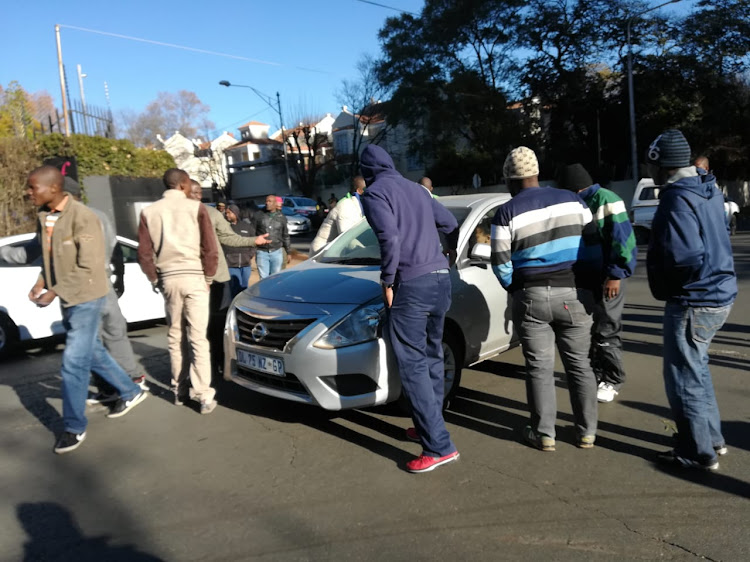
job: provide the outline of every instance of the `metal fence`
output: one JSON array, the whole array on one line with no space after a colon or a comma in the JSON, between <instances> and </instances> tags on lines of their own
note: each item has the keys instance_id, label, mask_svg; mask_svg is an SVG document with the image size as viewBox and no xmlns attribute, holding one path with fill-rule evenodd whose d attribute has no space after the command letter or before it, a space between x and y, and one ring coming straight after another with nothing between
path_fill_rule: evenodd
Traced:
<instances>
[{"instance_id":1,"label":"metal fence","mask_svg":"<svg viewBox=\"0 0 750 562\"><path fill-rule=\"evenodd\" d=\"M114 138L114 127L112 114L110 110L87 104L84 106L79 100L72 100L68 112L71 134L80 134L110 138ZM49 115L40 121L41 129L40 134L65 133L64 119L62 113L55 108L55 115Z\"/></svg>"}]
</instances>

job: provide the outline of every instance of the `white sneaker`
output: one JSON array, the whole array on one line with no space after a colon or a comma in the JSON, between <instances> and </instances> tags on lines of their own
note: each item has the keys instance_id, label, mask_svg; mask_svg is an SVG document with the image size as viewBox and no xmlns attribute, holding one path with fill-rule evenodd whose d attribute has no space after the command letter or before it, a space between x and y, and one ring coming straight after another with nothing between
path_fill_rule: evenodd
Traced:
<instances>
[{"instance_id":1,"label":"white sneaker","mask_svg":"<svg viewBox=\"0 0 750 562\"><path fill-rule=\"evenodd\" d=\"M619 394L612 384L604 382L600 382L598 386L597 394L597 398L598 402L603 403L608 403L613 401L615 397Z\"/></svg>"}]
</instances>

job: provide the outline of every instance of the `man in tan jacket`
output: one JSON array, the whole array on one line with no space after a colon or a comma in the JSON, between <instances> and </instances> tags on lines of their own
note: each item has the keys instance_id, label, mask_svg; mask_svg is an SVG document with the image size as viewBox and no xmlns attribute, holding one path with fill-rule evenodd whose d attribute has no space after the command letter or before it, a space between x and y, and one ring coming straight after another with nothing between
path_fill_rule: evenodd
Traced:
<instances>
[{"instance_id":1,"label":"man in tan jacket","mask_svg":"<svg viewBox=\"0 0 750 562\"><path fill-rule=\"evenodd\" d=\"M216 408L215 391L211 386L211 361L209 345L206 335L209 317L209 289L217 270L220 252L209 216L204 206L190 198L191 182L187 173L173 167L165 172L163 179L166 190L161 199L143 210L140 218L138 259L142 269L154 286L164 294L168 327L168 344L170 355L175 404L181 405L187 394L187 377L189 371L192 387L189 392L190 398L199 402L201 414L210 414ZM183 370L183 339L187 340L191 353L192 369Z\"/></svg>"},{"instance_id":2,"label":"man in tan jacket","mask_svg":"<svg viewBox=\"0 0 750 562\"><path fill-rule=\"evenodd\" d=\"M102 310L109 287L106 270L105 244L101 223L93 212L63 191L63 175L53 166L44 166L31 171L27 181L27 194L32 203L40 208L37 234L42 246L42 273L29 294L29 299L40 307L47 307L59 296L62 306L63 322L66 332L66 343L61 365L64 432L58 439L54 451L59 454L67 453L77 448L85 440L87 423L85 408L91 371L99 375L116 389L120 396L107 417L114 418L123 416L148 396L141 390L107 352L98 336Z\"/></svg>"}]
</instances>

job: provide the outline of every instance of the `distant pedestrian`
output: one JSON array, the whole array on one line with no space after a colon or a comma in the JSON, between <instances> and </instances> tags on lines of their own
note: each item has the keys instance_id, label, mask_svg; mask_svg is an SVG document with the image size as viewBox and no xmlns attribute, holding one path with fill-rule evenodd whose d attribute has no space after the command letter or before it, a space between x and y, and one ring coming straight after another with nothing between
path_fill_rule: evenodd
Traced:
<instances>
[{"instance_id":1,"label":"distant pedestrian","mask_svg":"<svg viewBox=\"0 0 750 562\"><path fill-rule=\"evenodd\" d=\"M445 381L442 342L445 315L451 305L451 284L448 259L441 253L438 229L450 237L454 260L459 227L454 216L414 182L405 179L395 169L390 155L378 145L367 145L361 156L361 167L368 189L362 197L365 215L378 239L381 253L381 282L385 304L388 310L384 332L397 362L404 393L412 407L412 417L415 427L407 429L407 438L419 441L423 450L420 456L406 464L406 469L413 473L427 472L459 458L459 454L451 439L442 414Z\"/></svg>"},{"instance_id":2,"label":"distant pedestrian","mask_svg":"<svg viewBox=\"0 0 750 562\"><path fill-rule=\"evenodd\" d=\"M437 198L437 195L434 194L433 189L433 185L432 181L429 177L425 176L419 180L419 184L429 191L433 198Z\"/></svg>"},{"instance_id":3,"label":"distant pedestrian","mask_svg":"<svg viewBox=\"0 0 750 562\"><path fill-rule=\"evenodd\" d=\"M646 160L655 185L660 186L659 205L653 219L647 258L648 281L654 298L665 301L663 332L664 337L663 373L666 392L677 428L674 449L658 455L658 460L673 466L716 470L719 466L718 456L728 452L721 430L721 421L710 372L708 351L712 339L725 322L737 294L737 284L731 245L724 219L723 195L716 187L716 178L706 170L690 165L690 146L680 130L670 128L657 137L649 147Z\"/></svg>"},{"instance_id":4,"label":"distant pedestrian","mask_svg":"<svg viewBox=\"0 0 750 562\"><path fill-rule=\"evenodd\" d=\"M723 195L724 199L724 205L725 217L728 230L731 236L736 235L737 223L737 215L740 211L739 206L725 195ZM699 156L694 161L694 166L701 169L710 174L713 175L713 173L710 169L709 159L705 156ZM718 184L716 189L719 189Z\"/></svg>"},{"instance_id":5,"label":"distant pedestrian","mask_svg":"<svg viewBox=\"0 0 750 562\"><path fill-rule=\"evenodd\" d=\"M211 353L206 335L209 321L209 289L217 270L220 252L211 220L205 206L191 198L191 181L187 173L180 169L172 168L164 172L163 181L166 189L161 199L143 210L140 217L138 259L142 269L151 283L165 296L168 329L168 341L172 374L171 386L176 404L181 404L188 394L188 375L183 365L183 340L187 341L191 356L190 382L193 386L189 391L190 398L199 402L201 414L210 414L216 408L215 391L211 386Z\"/></svg>"},{"instance_id":6,"label":"distant pedestrian","mask_svg":"<svg viewBox=\"0 0 750 562\"><path fill-rule=\"evenodd\" d=\"M256 262L260 279L263 279L281 270L284 258L282 249L287 253L286 262L289 263L291 246L286 218L279 209L275 193L266 196L266 207L264 211L257 213L255 226L255 230L258 235L268 234L268 244L258 248L256 255Z\"/></svg>"},{"instance_id":7,"label":"distant pedestrian","mask_svg":"<svg viewBox=\"0 0 750 562\"><path fill-rule=\"evenodd\" d=\"M502 286L511 294L513 322L519 336L526 362L527 396L531 413L530 424L523 429L523 437L530 445L543 451L555 451L556 391L554 377L554 347L556 342L566 372L576 431L576 445L580 448L594 447L597 424L597 384L589 359L594 298L590 290L577 288L573 268L579 258L584 227L592 220L591 212L577 195L558 189L539 186L538 178L539 170L537 158L531 149L522 146L512 150L505 160L503 173L513 199L499 207L492 224L492 267Z\"/></svg>"},{"instance_id":8,"label":"distant pedestrian","mask_svg":"<svg viewBox=\"0 0 750 562\"><path fill-rule=\"evenodd\" d=\"M220 201L216 203L216 210L220 212L223 215L226 209L226 204L224 201Z\"/></svg>"},{"instance_id":9,"label":"distant pedestrian","mask_svg":"<svg viewBox=\"0 0 750 562\"><path fill-rule=\"evenodd\" d=\"M591 288L595 301L590 358L598 383L597 397L599 402L605 403L612 402L625 381L625 372L622 357L622 315L625 303L626 281L633 274L637 259L636 241L624 202L617 194L594 183L590 175L581 164L576 163L565 168L561 182L564 188L578 193L591 211L597 231L597 242L600 248L596 264L597 270L586 273L590 284L584 288Z\"/></svg>"},{"instance_id":10,"label":"distant pedestrian","mask_svg":"<svg viewBox=\"0 0 750 562\"><path fill-rule=\"evenodd\" d=\"M251 265L256 252L255 246L235 247L226 245L222 245L229 271L230 279L230 293L232 298L245 289L248 285L252 270ZM240 214L240 208L236 205L228 205L226 212L226 218L234 233L245 238L255 238L255 228L254 224L245 222L239 220Z\"/></svg>"},{"instance_id":11,"label":"distant pedestrian","mask_svg":"<svg viewBox=\"0 0 750 562\"><path fill-rule=\"evenodd\" d=\"M330 212L320 227L316 235L311 244L310 253L316 252L338 236L361 221L364 215L361 201L361 197L364 193L366 186L363 176L356 176L352 181L352 187L349 194L337 204L335 208Z\"/></svg>"},{"instance_id":12,"label":"distant pedestrian","mask_svg":"<svg viewBox=\"0 0 750 562\"><path fill-rule=\"evenodd\" d=\"M109 288L106 270L105 245L101 222L92 211L65 193L63 189L64 179L59 170L51 166L44 166L31 171L27 181L27 194L32 203L39 208L37 236L42 246L42 273L29 294L29 299L40 307L49 306L59 295L62 305L63 325L66 331L66 343L61 365L64 432L58 438L54 451L59 454L70 452L80 446L86 436L87 419L84 413L91 371L97 373L116 389L120 396L107 417L113 418L123 416L147 397L147 393L136 385L105 349L98 335L101 314Z\"/></svg>"},{"instance_id":13,"label":"distant pedestrian","mask_svg":"<svg viewBox=\"0 0 750 562\"><path fill-rule=\"evenodd\" d=\"M338 199L335 194L335 193L332 192L330 197L328 200L328 205L329 211L333 209L337 205L338 201Z\"/></svg>"}]
</instances>

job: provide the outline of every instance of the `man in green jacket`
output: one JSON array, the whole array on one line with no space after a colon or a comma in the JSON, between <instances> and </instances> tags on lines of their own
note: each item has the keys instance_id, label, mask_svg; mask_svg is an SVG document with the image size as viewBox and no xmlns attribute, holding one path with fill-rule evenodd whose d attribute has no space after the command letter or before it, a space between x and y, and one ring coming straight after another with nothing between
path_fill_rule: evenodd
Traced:
<instances>
[{"instance_id":1,"label":"man in green jacket","mask_svg":"<svg viewBox=\"0 0 750 562\"><path fill-rule=\"evenodd\" d=\"M63 325L66 331L66 343L61 365L64 431L57 440L54 451L59 454L70 452L80 446L86 436L87 421L85 411L90 375L93 370L116 389L120 396L107 417L114 418L123 416L147 397L147 393L141 390L107 352L98 336L102 310L109 287L106 270L105 244L101 223L93 212L63 191L64 178L58 169L51 166L44 166L31 171L27 181L27 194L32 203L40 208L38 217L37 234L42 246L42 273L29 293L29 299L40 307L47 307L59 296L62 305Z\"/></svg>"}]
</instances>

